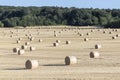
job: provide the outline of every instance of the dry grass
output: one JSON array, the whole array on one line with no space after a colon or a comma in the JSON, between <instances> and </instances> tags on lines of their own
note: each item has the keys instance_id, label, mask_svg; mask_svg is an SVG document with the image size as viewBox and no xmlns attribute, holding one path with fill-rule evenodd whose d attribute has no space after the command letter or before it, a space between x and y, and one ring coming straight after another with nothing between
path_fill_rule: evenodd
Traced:
<instances>
[{"instance_id":1,"label":"dry grass","mask_svg":"<svg viewBox=\"0 0 120 80\"><path fill-rule=\"evenodd\" d=\"M64 27L60 28L56 28L52 27L48 32L48 28L46 29L42 27L39 30L38 28L32 29L28 28L24 29L12 29L6 28L8 29L1 28L0 31L0 59L0 79L3 80L119 80L120 78L120 37L115 38L117 39L112 40L111 37L117 35L115 34L120 34L120 30L118 28L116 33L116 31L113 32L111 29L96 29L92 32L91 33L91 29L85 29L83 26L82 29L78 29L74 28L70 29L69 28L68 26L66 30ZM16 54L13 54L12 48L17 47L21 48L21 47L25 42L29 41L28 36L24 36L27 34L32 34L33 37L35 37L33 41L30 42L30 46L34 46L38 49L30 53L29 49L26 49L25 54L20 56ZM26 60L30 59L34 60L35 59L39 61L39 67L36 69L30 70L26 70L24 65L26 61ZM73 56L73 55L77 57L77 64L70 66L65 66L64 59L66 55ZM94 45L97 44L101 44L102 48L98 50L100 53L100 58L96 59L92 58L89 57L89 52L93 51L95 50ZM60 40L61 41L59 46L57 47L53 47L52 42L53 44L56 40ZM19 37L23 39L22 40L21 43L17 44L16 41ZM69 40L72 42L70 45L66 45L64 41ZM80 36L77 33L83 34L90 33L89 37L88 35ZM55 30L56 32L59 36L55 37L53 36L54 32ZM84 43L84 38L88 38L90 40ZM39 38L43 40L42 44L38 42ZM102 31L106 31L105 35ZM109 34L110 30L113 34ZM11 35L10 31L14 32ZM37 33L40 32L38 36ZM12 35L12 37L9 36ZM18 36L15 35L17 34Z\"/></svg>"}]
</instances>

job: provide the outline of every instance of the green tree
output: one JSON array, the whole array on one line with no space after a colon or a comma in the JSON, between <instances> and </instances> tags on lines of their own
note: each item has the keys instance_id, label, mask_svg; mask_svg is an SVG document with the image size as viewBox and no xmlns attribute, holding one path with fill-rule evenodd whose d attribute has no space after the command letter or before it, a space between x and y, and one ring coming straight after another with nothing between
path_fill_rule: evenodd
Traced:
<instances>
[{"instance_id":1,"label":"green tree","mask_svg":"<svg viewBox=\"0 0 120 80\"><path fill-rule=\"evenodd\" d=\"M108 22L106 17L100 17L100 25L106 25Z\"/></svg>"},{"instance_id":2,"label":"green tree","mask_svg":"<svg viewBox=\"0 0 120 80\"><path fill-rule=\"evenodd\" d=\"M1 22L3 22L5 27L14 27L19 25L17 25L19 20L18 18L9 18L11 19L6 19Z\"/></svg>"}]
</instances>

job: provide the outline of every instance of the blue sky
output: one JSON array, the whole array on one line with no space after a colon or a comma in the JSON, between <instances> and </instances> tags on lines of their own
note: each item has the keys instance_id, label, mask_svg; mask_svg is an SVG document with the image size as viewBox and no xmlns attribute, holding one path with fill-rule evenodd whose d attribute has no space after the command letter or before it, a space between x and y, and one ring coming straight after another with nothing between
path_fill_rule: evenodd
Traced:
<instances>
[{"instance_id":1,"label":"blue sky","mask_svg":"<svg viewBox=\"0 0 120 80\"><path fill-rule=\"evenodd\" d=\"M86 8L92 8L90 7L95 8L111 8L109 9L116 8L120 8L120 0L0 0L0 5L15 6L52 6L67 7L71 7Z\"/></svg>"}]
</instances>

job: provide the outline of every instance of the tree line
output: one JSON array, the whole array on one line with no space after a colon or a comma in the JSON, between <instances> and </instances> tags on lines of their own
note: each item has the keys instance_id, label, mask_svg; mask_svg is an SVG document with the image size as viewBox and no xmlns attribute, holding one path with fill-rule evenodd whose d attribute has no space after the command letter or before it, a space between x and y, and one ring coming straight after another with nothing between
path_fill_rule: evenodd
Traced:
<instances>
[{"instance_id":1,"label":"tree line","mask_svg":"<svg viewBox=\"0 0 120 80\"><path fill-rule=\"evenodd\" d=\"M92 26L90 25L101 26L107 28L120 28L120 9L101 9L95 8L97 9L89 8L77 8L73 7L69 8L65 7L45 7L47 6L41 7L23 7L5 6L0 6L0 27L7 27L24 26L22 27L31 26L38 26L47 25L45 26L52 25L63 25L80 26Z\"/></svg>"}]
</instances>

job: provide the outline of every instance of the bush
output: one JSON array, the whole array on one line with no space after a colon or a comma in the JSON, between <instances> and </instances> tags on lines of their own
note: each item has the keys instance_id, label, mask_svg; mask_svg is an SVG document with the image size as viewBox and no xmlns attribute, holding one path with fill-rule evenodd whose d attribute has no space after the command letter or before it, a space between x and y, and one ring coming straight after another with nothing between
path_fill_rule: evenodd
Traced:
<instances>
[{"instance_id":1,"label":"bush","mask_svg":"<svg viewBox=\"0 0 120 80\"><path fill-rule=\"evenodd\" d=\"M0 27L4 27L4 25L0 20Z\"/></svg>"},{"instance_id":2,"label":"bush","mask_svg":"<svg viewBox=\"0 0 120 80\"><path fill-rule=\"evenodd\" d=\"M106 25L105 24L105 28L120 28L120 20L116 21L114 21Z\"/></svg>"}]
</instances>

